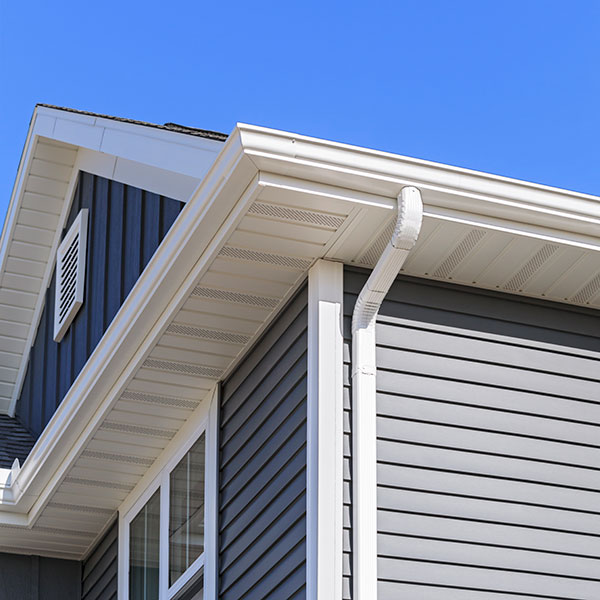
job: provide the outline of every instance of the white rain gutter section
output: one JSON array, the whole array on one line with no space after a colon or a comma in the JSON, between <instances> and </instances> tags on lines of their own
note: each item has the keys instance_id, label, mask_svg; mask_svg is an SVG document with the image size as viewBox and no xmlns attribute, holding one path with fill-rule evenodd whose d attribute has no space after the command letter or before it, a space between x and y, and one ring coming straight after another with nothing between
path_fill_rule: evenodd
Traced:
<instances>
[{"instance_id":1,"label":"white rain gutter section","mask_svg":"<svg viewBox=\"0 0 600 600\"><path fill-rule=\"evenodd\" d=\"M352 415L353 427L352 431L353 445L352 451L353 562L354 600L371 600L376 597L377 583L377 494L376 407L376 319L380 306L416 241L422 225L423 207L420 191L414 187L404 187L398 198L398 212L396 225L393 235L360 293L355 306L352 322L352 386L353 394Z\"/></svg>"}]
</instances>

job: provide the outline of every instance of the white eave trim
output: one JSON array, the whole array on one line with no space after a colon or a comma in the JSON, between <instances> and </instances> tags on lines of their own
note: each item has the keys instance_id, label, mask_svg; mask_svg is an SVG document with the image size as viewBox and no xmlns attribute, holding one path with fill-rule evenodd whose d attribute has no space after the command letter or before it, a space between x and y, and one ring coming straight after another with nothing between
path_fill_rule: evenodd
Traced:
<instances>
[{"instance_id":1,"label":"white eave trim","mask_svg":"<svg viewBox=\"0 0 600 600\"><path fill-rule=\"evenodd\" d=\"M238 124L247 153L261 170L284 171L288 174L344 187L349 187L395 199L403 186L416 186L423 192L425 208L428 214L449 209L478 217L492 217L510 224L514 223L559 231L566 240L573 234L587 235L597 239L600 228L600 197L551 187L402 156L244 124Z\"/></svg>"},{"instance_id":2,"label":"white eave trim","mask_svg":"<svg viewBox=\"0 0 600 600\"><path fill-rule=\"evenodd\" d=\"M258 174L285 175L288 181L296 178L317 187L335 186L374 200L372 204L391 209L403 186L412 185L422 189L427 204L427 192L443 194L451 208L459 214L492 217L509 226L520 218L526 226L538 224L543 213L545 228L552 224L560 238L568 241L575 235L588 235L597 240L600 222L600 202L598 198L374 151L247 125L238 125L224 145L217 141L221 151L188 204L167 235L104 336L39 439L14 482L16 508L32 523L55 487L79 453L150 349L245 212L259 183ZM58 126L55 109L37 109L34 128L37 134L102 152L117 151L104 145L107 136L95 142L69 135ZM83 121L96 118L64 113L84 131L95 128ZM164 166L158 155L153 159L138 156L135 160ZM110 122L117 130L144 126ZM10 209L5 231L10 231ZM5 516L0 504L0 525ZM506 206L514 219L506 219ZM158 131L161 137L171 132ZM425 206L428 212L437 207Z\"/></svg>"},{"instance_id":3,"label":"white eave trim","mask_svg":"<svg viewBox=\"0 0 600 600\"><path fill-rule=\"evenodd\" d=\"M63 208L49 253L42 283L31 321L25 324L29 329L17 376L8 405L1 411L13 416L26 372L29 350L34 340L44 303L45 293L54 269L56 254L62 230L68 215L79 172L83 170L127 184L187 202L193 195L223 146L223 142L198 136L100 117L81 114L38 105L34 110L20 162L0 242L0 280L4 276L25 189L38 141L67 144L77 151L66 193L63 199Z\"/></svg>"},{"instance_id":4,"label":"white eave trim","mask_svg":"<svg viewBox=\"0 0 600 600\"><path fill-rule=\"evenodd\" d=\"M100 152L109 156L120 157L150 166L200 179L207 173L216 155L223 148L223 142L198 136L193 136L178 132L90 115L82 114L41 106L35 108L35 135L87 149Z\"/></svg>"},{"instance_id":5,"label":"white eave trim","mask_svg":"<svg viewBox=\"0 0 600 600\"><path fill-rule=\"evenodd\" d=\"M244 158L239 136L233 133L208 174L163 241L38 440L16 478L12 479L4 496L15 511L26 517L28 525L32 525L53 491L99 425L169 322L171 317L177 312L203 273L244 214L252 197L252 191L257 186L255 169ZM1 509L8 504L0 500L0 524L14 523L14 514Z\"/></svg>"}]
</instances>

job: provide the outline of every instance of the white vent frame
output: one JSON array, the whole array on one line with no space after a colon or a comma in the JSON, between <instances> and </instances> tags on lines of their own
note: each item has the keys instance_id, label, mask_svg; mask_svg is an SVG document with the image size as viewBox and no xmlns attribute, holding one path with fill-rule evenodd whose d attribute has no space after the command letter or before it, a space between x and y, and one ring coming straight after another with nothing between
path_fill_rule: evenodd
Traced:
<instances>
[{"instance_id":1,"label":"white vent frame","mask_svg":"<svg viewBox=\"0 0 600 600\"><path fill-rule=\"evenodd\" d=\"M55 299L54 320L54 342L61 341L84 301L87 241L88 231L88 209L81 209L78 215L57 250L56 263Z\"/></svg>"}]
</instances>

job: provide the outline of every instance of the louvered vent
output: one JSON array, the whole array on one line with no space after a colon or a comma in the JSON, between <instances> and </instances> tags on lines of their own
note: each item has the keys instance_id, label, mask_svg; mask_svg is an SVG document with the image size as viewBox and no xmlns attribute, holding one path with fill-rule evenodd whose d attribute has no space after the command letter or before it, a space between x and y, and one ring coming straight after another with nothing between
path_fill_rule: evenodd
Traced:
<instances>
[{"instance_id":1,"label":"louvered vent","mask_svg":"<svg viewBox=\"0 0 600 600\"><path fill-rule=\"evenodd\" d=\"M54 322L54 341L60 342L79 309L83 303L85 283L85 264L87 237L88 209L82 209L57 250L56 273L55 309Z\"/></svg>"}]
</instances>

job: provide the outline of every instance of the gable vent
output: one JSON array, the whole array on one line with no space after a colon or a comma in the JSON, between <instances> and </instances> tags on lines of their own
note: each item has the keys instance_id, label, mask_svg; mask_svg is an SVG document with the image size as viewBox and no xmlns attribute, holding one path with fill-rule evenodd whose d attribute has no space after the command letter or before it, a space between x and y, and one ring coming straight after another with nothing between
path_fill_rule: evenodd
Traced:
<instances>
[{"instance_id":1,"label":"gable vent","mask_svg":"<svg viewBox=\"0 0 600 600\"><path fill-rule=\"evenodd\" d=\"M85 283L85 264L87 237L88 209L82 209L58 248L56 264L56 280L54 326L54 341L60 342L74 318L83 303Z\"/></svg>"}]
</instances>

